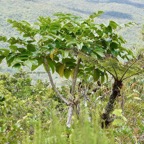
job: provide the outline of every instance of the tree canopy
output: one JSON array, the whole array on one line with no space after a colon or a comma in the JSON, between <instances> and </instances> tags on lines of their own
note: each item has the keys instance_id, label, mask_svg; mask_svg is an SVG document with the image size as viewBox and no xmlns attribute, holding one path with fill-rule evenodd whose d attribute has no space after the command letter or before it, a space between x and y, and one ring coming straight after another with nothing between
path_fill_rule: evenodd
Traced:
<instances>
[{"instance_id":1,"label":"tree canopy","mask_svg":"<svg viewBox=\"0 0 144 144\"><path fill-rule=\"evenodd\" d=\"M126 42L117 32L120 27L115 21L111 21L107 24L97 24L95 19L103 13L101 10L96 13L92 13L89 17L85 19L81 17L70 14L57 13L52 17L39 17L37 22L31 24L26 21L17 21L9 19L8 21L20 34L12 37L0 36L0 41L7 44L6 48L0 48L0 63L5 58L8 65L14 67L28 66L32 71L41 65L43 65L48 75L51 84L55 92L59 98L69 106L68 115L67 125L69 126L71 122L72 115L74 107L78 108L76 109L77 113L79 113L78 106L79 105L81 96L77 94L78 92L76 89L78 76L82 80L92 77L94 82L100 80L101 83L104 82L105 78L108 78L108 73L112 75L115 80L115 82L119 81L120 85L117 83L115 83L112 96L113 102L109 105L113 105L116 98L120 92L121 85L122 80L130 77L136 74L143 72L142 62L139 56L138 60L134 58L132 51L128 49L123 46ZM56 86L52 77L51 73L57 72L62 78L63 76L68 79L71 75L72 81L71 90L69 98L61 94L56 87ZM125 64L119 63L119 58L126 62ZM134 67L135 62L140 64ZM128 60L133 58L133 60L129 61ZM113 111L111 109L109 112ZM129 71L129 74L126 73ZM117 91L117 93L113 92Z\"/></svg>"}]
</instances>

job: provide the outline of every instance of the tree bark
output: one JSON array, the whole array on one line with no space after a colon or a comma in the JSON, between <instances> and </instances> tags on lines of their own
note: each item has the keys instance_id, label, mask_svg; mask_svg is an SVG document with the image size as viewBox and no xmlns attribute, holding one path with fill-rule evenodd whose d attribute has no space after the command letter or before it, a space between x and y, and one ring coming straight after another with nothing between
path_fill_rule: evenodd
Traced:
<instances>
[{"instance_id":1,"label":"tree bark","mask_svg":"<svg viewBox=\"0 0 144 144\"><path fill-rule=\"evenodd\" d=\"M71 127L71 123L73 112L73 105L70 105L68 111L67 123L66 124L69 129Z\"/></svg>"},{"instance_id":2,"label":"tree bark","mask_svg":"<svg viewBox=\"0 0 144 144\"><path fill-rule=\"evenodd\" d=\"M72 81L72 85L71 94L72 96L71 101L71 105L69 106L68 115L67 122L67 126L70 127L71 123L71 119L73 114L74 108L75 106L76 110L75 108L76 112L78 118L79 117L80 109L79 105L79 101L76 99L75 94L75 90L77 78L79 68L81 60L82 59L78 58L77 64L74 70L74 73Z\"/></svg>"},{"instance_id":3,"label":"tree bark","mask_svg":"<svg viewBox=\"0 0 144 144\"><path fill-rule=\"evenodd\" d=\"M75 89L77 77L80 64L81 60L82 59L78 59L77 65L76 66L74 70L74 73L72 83L72 88L71 93L74 98L75 98Z\"/></svg>"},{"instance_id":4,"label":"tree bark","mask_svg":"<svg viewBox=\"0 0 144 144\"><path fill-rule=\"evenodd\" d=\"M53 80L50 70L48 61L46 57L44 57L44 67L47 73L52 87L55 92L60 99L68 105L70 104L70 102L60 94L55 85L53 81Z\"/></svg>"},{"instance_id":5,"label":"tree bark","mask_svg":"<svg viewBox=\"0 0 144 144\"><path fill-rule=\"evenodd\" d=\"M55 85L53 81L53 80L50 70L48 61L46 57L44 57L44 66L49 78L51 84L53 89L60 99L64 102L69 106L68 111L67 124L66 122L67 127L71 127L71 122L74 109L75 105L77 108L78 102L79 101L75 101L75 89L77 77L80 64L81 60L82 59L78 59L77 64L75 68L72 82L72 87L71 94L73 98L74 99L72 99L69 101L60 94Z\"/></svg>"},{"instance_id":6,"label":"tree bark","mask_svg":"<svg viewBox=\"0 0 144 144\"><path fill-rule=\"evenodd\" d=\"M113 120L112 116L111 118L110 115L111 113L114 109L114 104L115 102L117 97L120 96L120 90L122 87L122 82L123 81L119 80L116 79L113 85L112 94L110 96L109 101L105 109L105 111L102 115L102 120L103 120L102 124L102 128L107 127Z\"/></svg>"}]
</instances>

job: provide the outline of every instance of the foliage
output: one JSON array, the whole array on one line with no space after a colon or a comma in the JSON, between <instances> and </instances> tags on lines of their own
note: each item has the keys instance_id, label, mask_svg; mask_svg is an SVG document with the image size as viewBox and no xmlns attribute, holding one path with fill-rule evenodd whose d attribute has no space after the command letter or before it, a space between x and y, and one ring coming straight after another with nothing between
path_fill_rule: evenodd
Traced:
<instances>
[{"instance_id":1,"label":"foliage","mask_svg":"<svg viewBox=\"0 0 144 144\"><path fill-rule=\"evenodd\" d=\"M54 18L46 17L39 17L38 22L34 23L33 25L25 21L18 22L14 20L7 20L21 35L20 37L15 37L7 38L3 36L0 37L1 41L8 43L8 49L1 48L1 60L6 57L6 60L9 66L18 67L22 65L25 65L29 67L33 70L35 69L43 63L43 58L46 56L53 73L55 71L59 73L60 76L64 76L67 78L71 75L75 67L76 57L84 59L87 55L96 59L111 55L115 57L119 56L123 58L128 58L131 54L130 50L127 50L121 45L125 43L125 41L122 37L117 34L116 31L119 25L113 21L110 21L108 25L100 24L95 24L94 19L103 13L100 11L91 15L86 19L82 19L82 17L75 16L71 14L56 13ZM95 76L98 71L95 71L95 68L88 68L83 62L80 67L80 71L82 74L86 73L90 73Z\"/></svg>"},{"instance_id":2,"label":"foliage","mask_svg":"<svg viewBox=\"0 0 144 144\"><path fill-rule=\"evenodd\" d=\"M0 109L1 107L0 116L0 143L7 143L5 142L15 143L20 140L22 135L24 135L28 128L30 133L34 132L33 131L33 125L37 119L42 117L43 115L43 122L45 121L47 116L50 115L50 111L53 106L50 102L53 99L49 98L48 100L48 97L52 97L53 96L53 92L51 89L47 90L43 82L42 84L45 89L41 89L41 91L40 92L38 88L42 86L38 83L37 82L36 86L31 86L31 91L35 91L32 96L29 92L22 95L24 97L20 97L20 94L22 94L23 90L29 90L27 86L28 85L23 85L23 87L19 87L19 83L23 83L27 81L27 79L25 79L26 75L19 73L12 76L1 74L1 78L0 83L1 87L0 94ZM11 89L13 89L13 83L14 81L15 86L20 88L19 89L18 93L13 92ZM10 85L9 81L10 82L12 83ZM7 89L8 87L10 91ZM49 106L49 107L46 106L50 105ZM31 79L30 82L31 84ZM24 95L27 94L26 96Z\"/></svg>"},{"instance_id":3,"label":"foliage","mask_svg":"<svg viewBox=\"0 0 144 144\"><path fill-rule=\"evenodd\" d=\"M27 76L22 72L20 73L17 74L17 73L12 76L14 77L10 77L10 76L6 74L7 75L2 75L0 76L0 80L4 82L5 87L10 93L11 91L11 94L16 96L20 98L24 97L27 98L32 95L33 91L32 93L32 88L31 81L30 77Z\"/></svg>"},{"instance_id":4,"label":"foliage","mask_svg":"<svg viewBox=\"0 0 144 144\"><path fill-rule=\"evenodd\" d=\"M101 69L96 63L101 59L107 59L107 57L113 57L117 58L119 57L129 59L130 56L133 56L132 52L123 47L125 40L115 32L119 26L116 22L110 21L108 25L100 24L95 23L94 19L103 13L101 10L96 13L92 13L87 19L70 14L56 13L54 18L46 17L39 17L38 21L32 25L26 21L22 21L18 22L14 20L7 20L19 32L21 36L17 37L12 37L8 38L3 36L0 37L0 40L8 44L7 48L0 48L1 60L6 59L8 66L16 67L27 66L33 70L37 68L38 66L43 65L48 75L51 84L53 89L59 98L69 106L67 124L68 128L71 123L72 114L75 107L78 114L79 112L80 98L81 96L76 89L77 81L78 76L82 80L91 76L92 76L94 81L98 81L101 77L101 83L103 83L106 77L108 77L105 70ZM59 92L54 83L51 73L51 70L54 74L55 70L62 78L64 76L68 79L71 75L72 81L71 90L69 100ZM95 62L95 64L88 64L87 61L89 59Z\"/></svg>"},{"instance_id":5,"label":"foliage","mask_svg":"<svg viewBox=\"0 0 144 144\"><path fill-rule=\"evenodd\" d=\"M40 80L34 85L29 77L22 72L11 77L8 75L1 75L0 80L2 88L0 102L3 111L0 114L4 119L0 120L1 123L2 143L13 143L22 142L22 136L26 137L26 143L40 143L40 139L44 143L84 143L89 141L91 143L114 143L113 134L117 139L114 141L123 142L123 138L118 135L119 131L125 138L124 134L129 138L125 141L131 140L132 143L140 139L134 135L130 124L127 126L129 119L128 114L124 115L124 107L119 107L115 101L121 97L121 92L124 80L143 72L143 52L136 58L134 58L133 53L129 50L123 47L125 40L120 36L116 32L119 25L113 21L110 21L108 25L100 24L96 24L94 19L104 12L99 11L98 13L94 13L86 19L70 14L56 13L53 18L47 17L39 17L38 22L34 23L33 25L25 21L7 20L20 33L20 37L8 37L0 36L0 40L8 45L6 48L0 48L0 63L4 58L9 66L19 68L23 66L28 66L32 71L41 65L43 65L48 75L52 88L50 88L48 83L44 83ZM57 72L60 76L69 79L71 76L71 86L66 88L58 89L54 82L51 72ZM112 87L111 94L110 93L109 83L104 85L105 79L109 80L109 74L113 77L114 83ZM114 120L112 127L114 130L109 129L109 131L100 129L110 124ZM64 126L67 109L68 110L67 121L67 128ZM85 139L77 138L78 134L86 138ZM107 94L111 95L107 104ZM143 100L140 98L135 96L135 100ZM93 89L93 87L97 82L97 87ZM111 141L108 141L108 137L112 137ZM139 110L142 108L138 106L135 107ZM142 92L144 88L139 88ZM128 103L129 107L131 107L131 103ZM50 138L46 138L48 134ZM77 82L78 77L80 82ZM141 122L142 117L139 117ZM98 132L95 131L97 127ZM62 102L66 104L65 106Z\"/></svg>"},{"instance_id":6,"label":"foliage","mask_svg":"<svg viewBox=\"0 0 144 144\"><path fill-rule=\"evenodd\" d=\"M49 131L43 131L41 128L41 123L39 122L36 126L35 130L35 134L32 140L27 136L24 138L23 143L32 144L37 144L41 143L46 144L55 144L53 143L59 144L63 143L64 144L75 144L79 143L83 144L88 143L97 144L101 143L106 144L114 143L113 135L111 133L111 138L109 139L106 134L98 125L98 121L94 121L94 123L90 124L87 119L82 119L78 122L71 127L73 128L67 128L63 125L60 124L58 118L57 119L54 115L53 118L53 122L50 124L52 124L49 129ZM85 116L85 115L86 114L82 115Z\"/></svg>"},{"instance_id":7,"label":"foliage","mask_svg":"<svg viewBox=\"0 0 144 144\"><path fill-rule=\"evenodd\" d=\"M82 123L77 121L71 129L66 128L64 119L65 115L65 105L59 105L59 101L54 101L53 96L53 92L50 88L47 93L47 89L41 89L41 93L38 88L47 86L43 83L38 81L38 82L35 86L33 85L32 89L38 90L33 95L29 95L27 98L14 95L9 91L7 90L7 86L9 86L9 83L5 83L5 77L9 82L12 79L17 81L16 85L19 85L18 81L25 82L25 78L27 75L23 73L18 73L13 76L7 75L5 74L1 74L1 78L4 78L0 80L1 87L1 91L0 89L1 97L0 102L2 111L0 113L1 118L0 121L0 136L1 134L0 141L2 143L42 143L40 142L49 143L62 143L60 142L67 143L77 143L77 141L81 142L81 134L77 139L76 137L78 133L83 133L83 135L87 135L87 129L91 130L91 132L91 134L97 136L97 138L89 136L90 137L86 140L90 139L96 141L104 141L108 144L106 135L104 140L97 135L101 134L102 138L104 134L102 130L96 132L95 129L98 129L98 121L94 121L94 126L92 130L91 125L87 120L86 116L85 119L81 119ZM60 107L64 108L63 109L63 114L61 111ZM73 138L68 139L68 135ZM25 86L22 87L19 89L23 89ZM84 124L87 127L83 127ZM77 140L74 142L75 138ZM39 91L40 93L36 93ZM99 128L100 130L100 125Z\"/></svg>"},{"instance_id":8,"label":"foliage","mask_svg":"<svg viewBox=\"0 0 144 144\"><path fill-rule=\"evenodd\" d=\"M33 144L43 142L44 144L49 142L53 143L57 143L61 142L66 143L84 143L87 141L91 141L92 143L96 143L96 141L103 143L134 143L139 141L143 134L143 112L144 108L143 101L144 100L143 93L143 77L138 76L138 77L127 79L124 84L122 91L123 96L118 98L118 101L116 105L116 109L114 113L116 118L113 124L107 129L101 129L100 125L101 121L99 117L101 114L103 109L107 103L108 95L110 95L110 88L109 83L102 86L94 94L89 96L89 100L87 103L88 107L82 106L80 119L77 119L77 115L73 115L72 119L74 120L71 128L66 128L65 123L65 119L67 108L57 98L56 100L52 89L47 87L43 82L38 81L32 88L36 92L26 97L20 97L13 94L7 90L5 80L0 79L0 87L1 85L0 94L1 94L0 101L0 105L1 109L0 114L0 143L13 143L11 144L22 143ZM22 78L19 72L16 77L4 74L1 74L1 77L6 77L7 81L14 80L21 78L20 81L25 81L25 77L29 77L26 75L24 73ZM62 93L67 93L66 88L62 88ZM126 121L122 118L124 117L128 120ZM9 83L6 84L10 87ZM118 123L116 123L118 119ZM19 88L22 89L22 87Z\"/></svg>"},{"instance_id":9,"label":"foliage","mask_svg":"<svg viewBox=\"0 0 144 144\"><path fill-rule=\"evenodd\" d=\"M114 105L117 97L121 96L121 90L123 85L123 81L127 79L136 75L144 73L143 63L144 61L144 51L142 50L137 59L134 59L127 62L123 64L119 62L118 61L118 60L113 58L109 58L107 62L107 60L104 60L100 62L100 66L108 72L114 79L113 87L112 88L112 92L110 96L108 104L106 106L105 111L102 115L103 122L102 123L102 127L106 127L114 120L110 115L111 113L114 109ZM122 115L121 115L122 118L126 120L124 116L123 118ZM118 123L119 123L118 119L117 122ZM116 124L116 119L115 122ZM120 117L120 114L119 115Z\"/></svg>"}]
</instances>

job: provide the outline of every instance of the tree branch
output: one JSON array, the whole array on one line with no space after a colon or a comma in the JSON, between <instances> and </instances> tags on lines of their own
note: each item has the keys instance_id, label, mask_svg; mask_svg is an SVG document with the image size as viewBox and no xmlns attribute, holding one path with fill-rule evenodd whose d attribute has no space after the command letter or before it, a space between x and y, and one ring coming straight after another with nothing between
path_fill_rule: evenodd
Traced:
<instances>
[{"instance_id":1,"label":"tree branch","mask_svg":"<svg viewBox=\"0 0 144 144\"><path fill-rule=\"evenodd\" d=\"M125 75L128 71L138 60L136 60L129 66L128 67L122 76L120 80L123 81L121 80L125 80L123 79Z\"/></svg>"},{"instance_id":2,"label":"tree branch","mask_svg":"<svg viewBox=\"0 0 144 144\"><path fill-rule=\"evenodd\" d=\"M127 80L126 79L139 74L143 73L144 71L142 71L144 70L140 71L129 76L124 78L123 80Z\"/></svg>"},{"instance_id":3,"label":"tree branch","mask_svg":"<svg viewBox=\"0 0 144 144\"><path fill-rule=\"evenodd\" d=\"M107 69L103 66L102 65L98 65L101 67L111 75L113 75L111 76L115 79L117 79L114 75L113 73L112 73Z\"/></svg>"},{"instance_id":4,"label":"tree branch","mask_svg":"<svg viewBox=\"0 0 144 144\"><path fill-rule=\"evenodd\" d=\"M53 80L50 70L47 58L45 56L44 58L44 67L48 75L51 85L53 89L60 99L68 105L70 104L70 102L60 94L55 85L53 81Z\"/></svg>"},{"instance_id":5,"label":"tree branch","mask_svg":"<svg viewBox=\"0 0 144 144\"><path fill-rule=\"evenodd\" d=\"M116 71L114 67L113 68L113 64L112 67L114 70L116 77L117 80L118 78L118 76Z\"/></svg>"},{"instance_id":6,"label":"tree branch","mask_svg":"<svg viewBox=\"0 0 144 144\"><path fill-rule=\"evenodd\" d=\"M77 77L80 64L81 60L80 57L77 62L77 64L74 70L74 73L72 83L72 89L71 93L74 98L75 98L75 89Z\"/></svg>"}]
</instances>

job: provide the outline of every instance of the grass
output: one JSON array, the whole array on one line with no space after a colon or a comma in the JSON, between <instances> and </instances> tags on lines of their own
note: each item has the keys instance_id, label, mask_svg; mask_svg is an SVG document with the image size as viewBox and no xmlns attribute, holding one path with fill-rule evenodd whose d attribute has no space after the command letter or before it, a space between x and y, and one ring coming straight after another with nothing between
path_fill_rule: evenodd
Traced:
<instances>
[{"instance_id":1,"label":"grass","mask_svg":"<svg viewBox=\"0 0 144 144\"><path fill-rule=\"evenodd\" d=\"M131 144L135 143L139 144L143 144L144 128L144 124L143 119L144 115L143 110L144 112L144 89L143 84L144 78L139 76L125 82L121 93L122 97L118 98L116 103L115 108L117 112L122 108L122 117L119 113L115 120L109 128L105 129L101 129L101 121L100 116L107 102L108 98L110 94L110 84L103 85L95 94L89 97L88 107L85 107L82 102L81 105L80 116L78 120L76 114L73 115L72 120L72 124L71 128L66 128L67 111L68 107L61 103L56 97L51 88L48 88L46 84L40 81L38 81L35 85L31 85L30 78L25 74L22 78L22 73L18 73L13 76L1 74L0 77L0 105L1 109L0 114L0 144L8 144L6 143L14 144L80 144L85 144L89 143L94 144ZM102 93L107 93L103 99L96 99ZM65 93L63 88L61 92ZM16 94L15 89L18 89ZM24 85L20 85L21 82Z\"/></svg>"}]
</instances>

